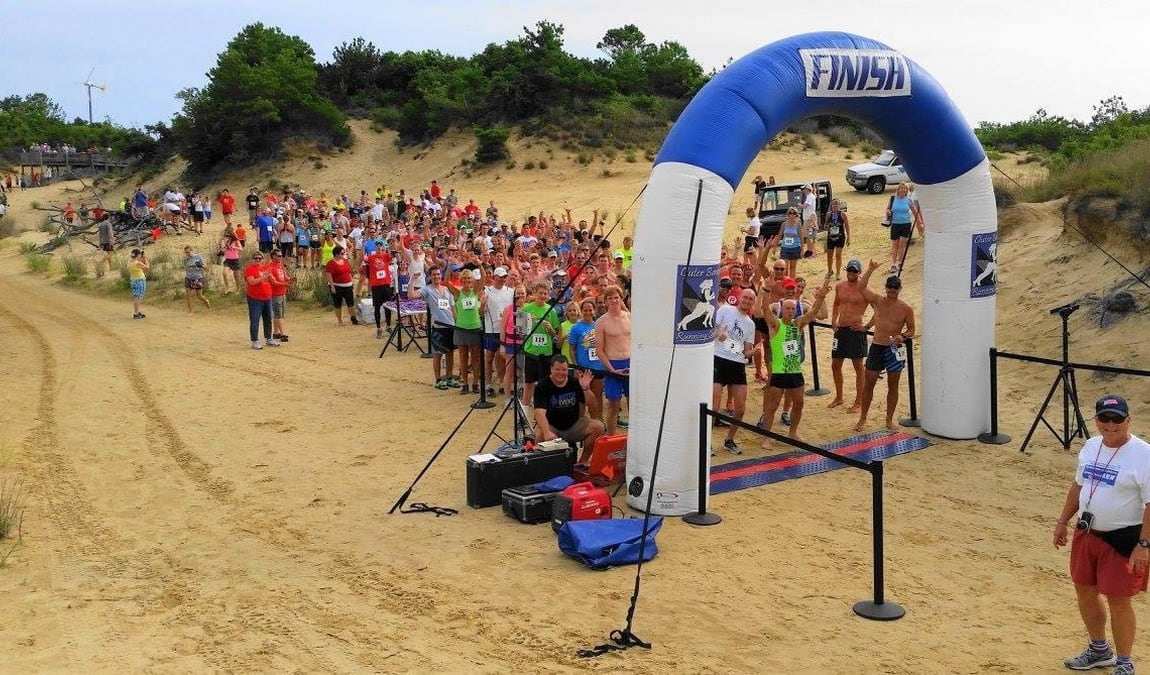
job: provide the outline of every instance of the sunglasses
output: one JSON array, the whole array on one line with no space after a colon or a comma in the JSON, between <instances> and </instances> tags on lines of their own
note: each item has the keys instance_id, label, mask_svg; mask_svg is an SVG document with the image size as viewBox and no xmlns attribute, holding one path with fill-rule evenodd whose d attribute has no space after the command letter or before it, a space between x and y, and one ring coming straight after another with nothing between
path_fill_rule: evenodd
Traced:
<instances>
[{"instance_id":1,"label":"sunglasses","mask_svg":"<svg viewBox=\"0 0 1150 675\"><path fill-rule=\"evenodd\" d=\"M1118 424L1123 422L1126 418L1116 414L1108 413L1098 414L1096 419L1100 422L1110 424Z\"/></svg>"},{"instance_id":2,"label":"sunglasses","mask_svg":"<svg viewBox=\"0 0 1150 675\"><path fill-rule=\"evenodd\" d=\"M263 256L253 256L252 260L262 260L263 258Z\"/></svg>"}]
</instances>

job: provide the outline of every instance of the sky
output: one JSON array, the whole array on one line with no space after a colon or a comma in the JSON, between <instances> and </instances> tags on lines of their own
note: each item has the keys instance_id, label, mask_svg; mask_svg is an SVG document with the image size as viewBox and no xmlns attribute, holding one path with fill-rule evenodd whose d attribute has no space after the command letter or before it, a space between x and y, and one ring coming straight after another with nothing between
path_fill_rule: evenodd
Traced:
<instances>
[{"instance_id":1,"label":"sky","mask_svg":"<svg viewBox=\"0 0 1150 675\"><path fill-rule=\"evenodd\" d=\"M785 4L724 0L689 3L678 0L493 0L417 2L342 0L331 2L228 0L168 0L142 11L137 0L60 1L54 2L15 2L6 8L0 58L7 65L0 80L0 96L44 93L61 105L68 119L88 116L85 76L108 90L92 89L94 118L132 127L171 119L181 108L175 93L187 87L203 87L218 55L244 26L259 21L309 42L319 62L330 61L333 48L360 35L384 51L437 50L465 57L523 34L523 28L544 19L563 26L566 51L585 58L603 56L595 47L608 29L633 23L653 42L679 41L707 72L773 41L801 33L826 30L845 31L880 40L921 65L941 84L972 126L984 121L1007 123L1025 119L1041 107L1051 114L1089 122L1094 104L1117 93L1131 109L1150 106L1150 83L1142 50L1150 7L1144 0L1115 0L1092 9L1079 0L956 0L937 2L811 0Z\"/></svg>"}]
</instances>

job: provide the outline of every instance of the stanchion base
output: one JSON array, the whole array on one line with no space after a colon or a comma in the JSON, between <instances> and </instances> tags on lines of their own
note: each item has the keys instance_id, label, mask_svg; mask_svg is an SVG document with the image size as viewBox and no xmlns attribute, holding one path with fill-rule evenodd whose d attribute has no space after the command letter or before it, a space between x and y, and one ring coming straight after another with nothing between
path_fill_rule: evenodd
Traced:
<instances>
[{"instance_id":1,"label":"stanchion base","mask_svg":"<svg viewBox=\"0 0 1150 675\"><path fill-rule=\"evenodd\" d=\"M427 359L435 357L437 355L433 352L429 352L431 353L422 353L420 354L420 358L425 359Z\"/></svg>"},{"instance_id":2,"label":"stanchion base","mask_svg":"<svg viewBox=\"0 0 1150 675\"><path fill-rule=\"evenodd\" d=\"M1008 435L1002 434L982 433L977 438L978 441L985 444L995 444L999 445L1009 443L1013 439Z\"/></svg>"},{"instance_id":3,"label":"stanchion base","mask_svg":"<svg viewBox=\"0 0 1150 675\"><path fill-rule=\"evenodd\" d=\"M820 387L806 390L805 394L808 396L824 396L830 394L831 392L829 389Z\"/></svg>"},{"instance_id":4,"label":"stanchion base","mask_svg":"<svg viewBox=\"0 0 1150 675\"><path fill-rule=\"evenodd\" d=\"M886 602L880 604L869 600L857 602L852 608L855 613L860 616L867 619L879 621L892 621L902 618L905 614L905 609L896 603Z\"/></svg>"},{"instance_id":5,"label":"stanchion base","mask_svg":"<svg viewBox=\"0 0 1150 675\"><path fill-rule=\"evenodd\" d=\"M682 520L688 524L706 526L716 525L722 522L722 519L719 515L712 512L706 512L704 513L693 513L682 516Z\"/></svg>"},{"instance_id":6,"label":"stanchion base","mask_svg":"<svg viewBox=\"0 0 1150 675\"><path fill-rule=\"evenodd\" d=\"M470 407L473 409L489 409L495 407L495 404L489 401L485 400L477 400L476 402L472 403Z\"/></svg>"},{"instance_id":7,"label":"stanchion base","mask_svg":"<svg viewBox=\"0 0 1150 675\"><path fill-rule=\"evenodd\" d=\"M921 427L921 423L919 419L915 418L906 418L898 420L901 426L915 428Z\"/></svg>"}]
</instances>

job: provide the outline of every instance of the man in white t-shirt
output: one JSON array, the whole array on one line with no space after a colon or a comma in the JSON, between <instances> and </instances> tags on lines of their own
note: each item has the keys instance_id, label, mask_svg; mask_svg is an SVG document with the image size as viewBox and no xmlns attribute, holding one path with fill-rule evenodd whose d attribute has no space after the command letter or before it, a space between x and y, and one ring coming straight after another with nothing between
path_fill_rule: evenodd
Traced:
<instances>
[{"instance_id":1,"label":"man in white t-shirt","mask_svg":"<svg viewBox=\"0 0 1150 675\"><path fill-rule=\"evenodd\" d=\"M719 410L724 387L729 387L729 404L733 409L733 417L741 420L745 412L747 389L746 369L747 359L754 351L755 327L751 314L757 296L753 289L742 289L736 305L723 304L717 311L714 318L715 334L715 351L713 377L712 410ZM715 421L715 427L729 426L723 446L734 455L743 454L734 440L736 427L721 421Z\"/></svg>"},{"instance_id":2,"label":"man in white t-shirt","mask_svg":"<svg viewBox=\"0 0 1150 675\"><path fill-rule=\"evenodd\" d=\"M1075 587L1078 608L1090 641L1081 653L1064 661L1066 668L1082 670L1115 665L1114 674L1131 675L1135 672L1131 654L1135 639L1136 619L1131 599L1147 589L1148 570L1150 566L1150 444L1130 433L1130 417L1127 401L1121 396L1107 393L1096 402L1095 425L1100 434L1088 440L1079 454L1077 469L1054 529L1053 542L1056 549L1067 544L1070 523L1074 526L1070 558L1071 577ZM1100 596L1105 596L1114 638L1113 648L1106 640L1107 612Z\"/></svg>"},{"instance_id":3,"label":"man in white t-shirt","mask_svg":"<svg viewBox=\"0 0 1150 675\"><path fill-rule=\"evenodd\" d=\"M809 184L802 187L801 217L802 221L802 234L804 246L803 257L811 257L815 255L818 228L817 217L817 199L813 192L812 188Z\"/></svg>"},{"instance_id":4,"label":"man in white t-shirt","mask_svg":"<svg viewBox=\"0 0 1150 675\"><path fill-rule=\"evenodd\" d=\"M486 286L482 306L484 330L483 343L488 386L487 396L495 396L495 391L491 383L503 381L503 369L506 364L500 345L500 331L505 309L513 303L514 289L507 284L508 270L501 266L495 268L492 273L491 284ZM499 393L505 393L501 386Z\"/></svg>"}]
</instances>

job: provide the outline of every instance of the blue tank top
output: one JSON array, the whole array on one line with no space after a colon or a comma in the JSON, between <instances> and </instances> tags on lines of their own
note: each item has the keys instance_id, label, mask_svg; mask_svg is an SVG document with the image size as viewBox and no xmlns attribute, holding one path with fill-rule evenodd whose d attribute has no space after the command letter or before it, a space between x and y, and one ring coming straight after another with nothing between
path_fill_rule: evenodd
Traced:
<instances>
[{"instance_id":1,"label":"blue tank top","mask_svg":"<svg viewBox=\"0 0 1150 675\"><path fill-rule=\"evenodd\" d=\"M911 224L911 200L909 196L900 198L896 195L891 202L892 224Z\"/></svg>"},{"instance_id":2,"label":"blue tank top","mask_svg":"<svg viewBox=\"0 0 1150 675\"><path fill-rule=\"evenodd\" d=\"M801 249L801 243L800 230L798 225L791 227L784 223L781 230L780 251L797 251Z\"/></svg>"}]
</instances>

